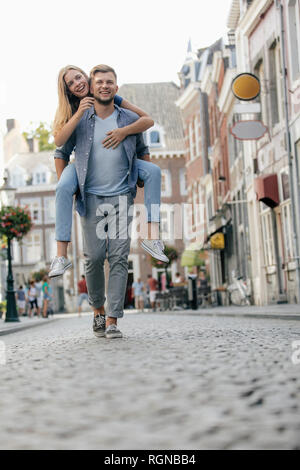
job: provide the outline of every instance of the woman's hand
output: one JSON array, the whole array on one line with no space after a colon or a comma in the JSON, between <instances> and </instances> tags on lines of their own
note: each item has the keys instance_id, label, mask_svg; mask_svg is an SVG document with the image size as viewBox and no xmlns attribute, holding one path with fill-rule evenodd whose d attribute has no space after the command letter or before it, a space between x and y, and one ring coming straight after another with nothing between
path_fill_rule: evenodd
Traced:
<instances>
[{"instance_id":1,"label":"woman's hand","mask_svg":"<svg viewBox=\"0 0 300 470\"><path fill-rule=\"evenodd\" d=\"M90 108L90 107L94 105L94 98L90 97L86 97L81 100L77 111L78 115L83 115L86 110Z\"/></svg>"},{"instance_id":2,"label":"woman's hand","mask_svg":"<svg viewBox=\"0 0 300 470\"><path fill-rule=\"evenodd\" d=\"M107 131L107 136L102 142L103 146L107 149L112 147L112 149L115 149L127 136L127 134L124 128L117 128L113 130L108 132Z\"/></svg>"}]
</instances>

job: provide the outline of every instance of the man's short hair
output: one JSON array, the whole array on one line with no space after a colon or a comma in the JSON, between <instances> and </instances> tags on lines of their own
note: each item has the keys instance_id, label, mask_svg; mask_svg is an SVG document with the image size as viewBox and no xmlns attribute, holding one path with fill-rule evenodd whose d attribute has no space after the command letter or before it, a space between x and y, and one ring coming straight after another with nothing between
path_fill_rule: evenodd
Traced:
<instances>
[{"instance_id":1,"label":"man's short hair","mask_svg":"<svg viewBox=\"0 0 300 470\"><path fill-rule=\"evenodd\" d=\"M95 74L99 72L102 73L112 72L114 74L116 81L117 79L117 75L115 71L112 67L109 66L104 64L102 64L95 66L90 72L90 77L91 79L94 78Z\"/></svg>"}]
</instances>

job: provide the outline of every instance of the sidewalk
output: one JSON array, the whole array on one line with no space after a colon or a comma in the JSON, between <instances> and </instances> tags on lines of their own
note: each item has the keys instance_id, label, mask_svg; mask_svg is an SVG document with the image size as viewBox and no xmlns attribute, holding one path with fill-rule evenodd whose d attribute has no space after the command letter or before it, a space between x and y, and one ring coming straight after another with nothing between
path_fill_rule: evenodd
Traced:
<instances>
[{"instance_id":1,"label":"sidewalk","mask_svg":"<svg viewBox=\"0 0 300 470\"><path fill-rule=\"evenodd\" d=\"M58 317L45 318L35 318L37 317L30 318L21 316L19 322L7 322L7 323L2 319L0 319L0 336L12 333L29 328L35 327L47 324L56 320L59 319L59 315Z\"/></svg>"},{"instance_id":2,"label":"sidewalk","mask_svg":"<svg viewBox=\"0 0 300 470\"><path fill-rule=\"evenodd\" d=\"M288 320L300 320L300 304L273 304L275 305L259 306L222 306L211 308L199 308L196 310L175 310L171 312L166 311L159 313L194 315L217 316L261 318L268 318Z\"/></svg>"}]
</instances>

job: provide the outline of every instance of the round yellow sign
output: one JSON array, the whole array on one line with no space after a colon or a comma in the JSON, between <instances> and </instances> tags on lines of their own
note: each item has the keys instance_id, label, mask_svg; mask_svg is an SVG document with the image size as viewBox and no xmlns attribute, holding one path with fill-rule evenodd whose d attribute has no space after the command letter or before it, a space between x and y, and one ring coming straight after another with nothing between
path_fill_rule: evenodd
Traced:
<instances>
[{"instance_id":1,"label":"round yellow sign","mask_svg":"<svg viewBox=\"0 0 300 470\"><path fill-rule=\"evenodd\" d=\"M253 100L259 96L261 89L260 82L258 78L254 75L249 73L243 73L235 77L232 83L232 91L235 97L243 101L249 101Z\"/></svg>"}]
</instances>

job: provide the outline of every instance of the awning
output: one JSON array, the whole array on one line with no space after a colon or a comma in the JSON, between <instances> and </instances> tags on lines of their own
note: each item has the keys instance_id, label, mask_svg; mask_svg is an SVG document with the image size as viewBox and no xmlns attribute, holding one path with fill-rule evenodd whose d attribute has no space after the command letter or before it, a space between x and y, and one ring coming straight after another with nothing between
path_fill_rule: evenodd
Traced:
<instances>
[{"instance_id":1,"label":"awning","mask_svg":"<svg viewBox=\"0 0 300 470\"><path fill-rule=\"evenodd\" d=\"M206 255L200 250L203 250L203 243L195 242L189 245L185 250L182 255L181 260L181 265L183 266L192 267L197 266L201 266L205 263L205 259Z\"/></svg>"},{"instance_id":2,"label":"awning","mask_svg":"<svg viewBox=\"0 0 300 470\"><path fill-rule=\"evenodd\" d=\"M274 208L278 206L280 202L278 184L278 179L277 174L272 174L268 175L264 175L257 177L254 181L255 187L255 191L257 195L257 199L262 202L269 207Z\"/></svg>"}]
</instances>

